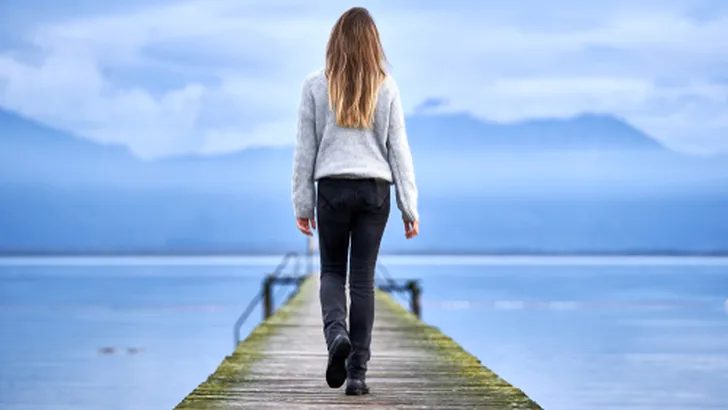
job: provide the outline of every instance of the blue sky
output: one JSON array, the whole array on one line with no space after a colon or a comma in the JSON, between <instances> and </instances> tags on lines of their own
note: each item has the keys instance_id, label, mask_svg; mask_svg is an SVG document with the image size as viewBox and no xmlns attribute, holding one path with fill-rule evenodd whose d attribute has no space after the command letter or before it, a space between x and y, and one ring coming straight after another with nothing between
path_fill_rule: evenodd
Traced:
<instances>
[{"instance_id":1,"label":"blue sky","mask_svg":"<svg viewBox=\"0 0 728 410\"><path fill-rule=\"evenodd\" d=\"M352 4L370 8L379 26L392 71L402 90L405 109L410 113L424 102L429 111L466 111L485 120L514 121L536 117L565 117L586 111L612 113L623 117L676 150L699 153L728 152L728 2L689 0L609 0L598 3L573 0L453 1L382 0L348 4L338 1L226 0L158 1L133 0L108 4L87 0L46 1L0 2L0 106L96 140L124 143L142 158L189 152L213 153L241 149L252 144L291 144L295 136L296 108L304 76L322 65L326 41L335 19Z\"/></svg>"}]
</instances>

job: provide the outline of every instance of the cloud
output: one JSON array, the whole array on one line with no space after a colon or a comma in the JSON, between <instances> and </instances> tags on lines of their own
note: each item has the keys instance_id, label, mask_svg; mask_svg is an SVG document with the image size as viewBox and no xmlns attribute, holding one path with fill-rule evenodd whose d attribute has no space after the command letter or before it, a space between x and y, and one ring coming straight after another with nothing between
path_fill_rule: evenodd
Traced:
<instances>
[{"instance_id":1,"label":"cloud","mask_svg":"<svg viewBox=\"0 0 728 410\"><path fill-rule=\"evenodd\" d=\"M222 152L256 144L287 144L293 142L300 86L305 75L323 64L323 53L331 25L344 9L333 0L304 3L280 0L274 1L193 0L182 2L132 2L128 9L80 8L87 3L70 1L62 16L53 10L21 24L12 40L0 41L0 105L96 140L122 142L144 158L188 152ZM696 152L728 151L728 86L724 79L726 63L720 56L728 55L728 7L719 1L674 0L637 2L618 0L599 5L567 0L549 2L433 1L377 1L366 4L376 18L407 112L436 97L439 104L427 106L430 111L465 111L490 120L511 121L532 117L568 116L585 111L610 112L625 118L674 148Z\"/></svg>"}]
</instances>

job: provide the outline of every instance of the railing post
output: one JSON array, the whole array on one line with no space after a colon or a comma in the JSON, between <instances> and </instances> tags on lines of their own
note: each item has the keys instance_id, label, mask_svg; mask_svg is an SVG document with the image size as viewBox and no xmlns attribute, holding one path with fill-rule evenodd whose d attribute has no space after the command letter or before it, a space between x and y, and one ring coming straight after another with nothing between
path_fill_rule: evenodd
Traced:
<instances>
[{"instance_id":1,"label":"railing post","mask_svg":"<svg viewBox=\"0 0 728 410\"><path fill-rule=\"evenodd\" d=\"M421 307L420 302L421 288L416 280L409 280L407 286L410 291L410 296L411 312L419 319L421 319Z\"/></svg>"},{"instance_id":2,"label":"railing post","mask_svg":"<svg viewBox=\"0 0 728 410\"><path fill-rule=\"evenodd\" d=\"M268 319L272 315L273 311L273 300L272 289L273 279L274 279L272 275L266 275L266 276L263 282L263 287L262 291L263 295L263 320Z\"/></svg>"}]
</instances>

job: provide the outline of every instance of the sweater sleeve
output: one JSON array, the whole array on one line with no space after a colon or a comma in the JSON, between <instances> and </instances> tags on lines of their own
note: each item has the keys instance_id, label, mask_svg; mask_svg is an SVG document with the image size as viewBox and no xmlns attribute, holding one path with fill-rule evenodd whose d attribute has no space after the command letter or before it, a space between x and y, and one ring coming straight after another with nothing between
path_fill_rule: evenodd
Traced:
<instances>
[{"instance_id":1,"label":"sweater sleeve","mask_svg":"<svg viewBox=\"0 0 728 410\"><path fill-rule=\"evenodd\" d=\"M399 93L395 86L394 96L390 108L390 114L387 143L388 153L388 160L392 173L395 186L397 203L398 207L401 211L403 220L408 221L414 221L419 219L418 210L418 190L415 181L413 161L405 128L405 121Z\"/></svg>"},{"instance_id":2,"label":"sweater sleeve","mask_svg":"<svg viewBox=\"0 0 728 410\"><path fill-rule=\"evenodd\" d=\"M308 80L304 85L298 113L297 137L294 152L292 186L292 197L295 217L313 219L315 206L315 188L314 173L318 144L315 133L315 104Z\"/></svg>"}]
</instances>

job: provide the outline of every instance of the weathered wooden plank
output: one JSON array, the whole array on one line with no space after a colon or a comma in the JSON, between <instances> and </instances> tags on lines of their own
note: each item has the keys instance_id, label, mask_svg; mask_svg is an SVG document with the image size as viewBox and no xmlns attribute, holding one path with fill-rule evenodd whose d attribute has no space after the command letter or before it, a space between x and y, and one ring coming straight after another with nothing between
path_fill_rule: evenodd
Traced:
<instances>
[{"instance_id":1,"label":"weathered wooden plank","mask_svg":"<svg viewBox=\"0 0 728 410\"><path fill-rule=\"evenodd\" d=\"M235 409L239 408L328 409L542 409L521 391L497 376L440 331L421 322L385 293L377 292L376 315L371 356L367 378L372 394L361 396L345 396L342 389L328 389L324 379L327 357L323 338L318 297L318 279L312 278L305 282L296 296L268 320L259 325L221 364L218 369L183 400L175 409Z\"/></svg>"}]
</instances>

